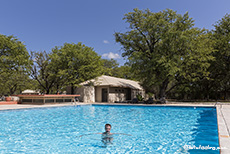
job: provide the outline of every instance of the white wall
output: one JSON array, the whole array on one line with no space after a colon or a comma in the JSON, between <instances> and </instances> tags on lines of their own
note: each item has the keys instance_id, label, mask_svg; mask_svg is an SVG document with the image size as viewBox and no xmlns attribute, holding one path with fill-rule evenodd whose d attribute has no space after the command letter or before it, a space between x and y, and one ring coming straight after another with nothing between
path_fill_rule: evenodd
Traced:
<instances>
[{"instance_id":1,"label":"white wall","mask_svg":"<svg viewBox=\"0 0 230 154\"><path fill-rule=\"evenodd\" d=\"M108 102L112 103L116 101L126 101L126 96L127 90L126 88L116 87L111 87L107 86L99 87L88 86L84 86L82 87L76 88L74 92L76 93L74 94L80 94L80 96L79 100L82 102L86 102L90 103L97 102L102 102L102 90L103 88L107 88L108 94ZM141 94L144 99L145 93L143 90L139 90L131 89L131 99L136 98L136 96L139 92ZM71 87L67 87L67 93L70 93L71 89Z\"/></svg>"},{"instance_id":2,"label":"white wall","mask_svg":"<svg viewBox=\"0 0 230 154\"><path fill-rule=\"evenodd\" d=\"M115 101L119 101L119 102L127 100L126 99L126 90L125 88L115 87L110 87L109 90L109 97L108 101L111 103L114 103Z\"/></svg>"},{"instance_id":3,"label":"white wall","mask_svg":"<svg viewBox=\"0 0 230 154\"><path fill-rule=\"evenodd\" d=\"M111 103L115 103L113 102L117 101L121 102L126 100L126 94L122 93L109 93L109 100L107 100Z\"/></svg>"},{"instance_id":4,"label":"white wall","mask_svg":"<svg viewBox=\"0 0 230 154\"><path fill-rule=\"evenodd\" d=\"M104 86L102 87L95 87L95 97L96 95L95 100L97 102L102 102L102 89L107 88L108 94L109 92L109 87L108 86ZM108 98L109 100L109 97Z\"/></svg>"}]
</instances>

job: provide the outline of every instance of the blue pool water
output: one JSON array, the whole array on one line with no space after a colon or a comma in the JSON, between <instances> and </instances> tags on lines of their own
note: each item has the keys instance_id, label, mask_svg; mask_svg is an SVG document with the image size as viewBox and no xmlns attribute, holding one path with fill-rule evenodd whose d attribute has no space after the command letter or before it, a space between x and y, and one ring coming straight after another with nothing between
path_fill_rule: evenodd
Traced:
<instances>
[{"instance_id":1,"label":"blue pool water","mask_svg":"<svg viewBox=\"0 0 230 154\"><path fill-rule=\"evenodd\" d=\"M219 150L207 149L209 150L201 150L200 147L219 147L218 140L217 119L216 110L212 108L188 107L152 107L130 106L125 106L83 105L85 106L64 107L16 110L0 111L0 153L103 153L181 153L219 153ZM114 134L112 144L105 146L101 141L101 134L86 135L79 138L80 135L94 133L103 132L105 123L110 123L112 127L111 133L123 133L133 135L130 136ZM199 149L191 149L191 147L196 147ZM190 149L184 147L190 145Z\"/></svg>"}]
</instances>

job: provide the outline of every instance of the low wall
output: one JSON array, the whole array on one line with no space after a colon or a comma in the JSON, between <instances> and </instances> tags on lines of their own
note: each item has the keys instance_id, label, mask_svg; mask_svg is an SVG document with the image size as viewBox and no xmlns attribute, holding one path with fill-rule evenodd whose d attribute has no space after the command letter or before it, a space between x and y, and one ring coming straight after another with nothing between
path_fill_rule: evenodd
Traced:
<instances>
[{"instance_id":1,"label":"low wall","mask_svg":"<svg viewBox=\"0 0 230 154\"><path fill-rule=\"evenodd\" d=\"M0 101L0 105L6 105L17 104L19 102L15 101Z\"/></svg>"},{"instance_id":2,"label":"low wall","mask_svg":"<svg viewBox=\"0 0 230 154\"><path fill-rule=\"evenodd\" d=\"M121 102L126 100L126 94L124 93L109 93L109 98L108 102L110 103L114 103L116 101Z\"/></svg>"},{"instance_id":3,"label":"low wall","mask_svg":"<svg viewBox=\"0 0 230 154\"><path fill-rule=\"evenodd\" d=\"M79 97L81 95L18 95L19 99L20 97L19 102L21 104L39 104L56 103L62 103L73 102L75 99L75 97Z\"/></svg>"}]
</instances>

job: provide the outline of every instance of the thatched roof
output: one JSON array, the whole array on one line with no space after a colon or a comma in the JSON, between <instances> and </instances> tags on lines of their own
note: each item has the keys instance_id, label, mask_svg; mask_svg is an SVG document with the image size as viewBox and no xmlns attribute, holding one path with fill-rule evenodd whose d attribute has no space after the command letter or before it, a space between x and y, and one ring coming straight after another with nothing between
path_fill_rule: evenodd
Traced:
<instances>
[{"instance_id":1,"label":"thatched roof","mask_svg":"<svg viewBox=\"0 0 230 154\"><path fill-rule=\"evenodd\" d=\"M27 89L27 90L22 91L22 94L29 93L29 94L40 93L34 90Z\"/></svg>"},{"instance_id":2,"label":"thatched roof","mask_svg":"<svg viewBox=\"0 0 230 154\"><path fill-rule=\"evenodd\" d=\"M143 89L139 83L140 82L138 82L131 80L120 78L109 76L103 75L101 76L91 80L86 81L80 84L81 85L91 85L91 84L95 86L104 86L117 87L121 87L135 89L143 90Z\"/></svg>"}]
</instances>

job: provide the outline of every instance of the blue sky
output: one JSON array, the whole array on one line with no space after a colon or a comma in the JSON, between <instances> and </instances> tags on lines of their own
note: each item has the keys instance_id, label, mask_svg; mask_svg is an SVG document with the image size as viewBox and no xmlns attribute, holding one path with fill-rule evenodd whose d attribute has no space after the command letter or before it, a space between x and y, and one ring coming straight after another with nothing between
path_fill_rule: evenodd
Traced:
<instances>
[{"instance_id":1,"label":"blue sky","mask_svg":"<svg viewBox=\"0 0 230 154\"><path fill-rule=\"evenodd\" d=\"M173 10L180 14L184 14L187 10L190 16L195 20L195 26L200 28L213 29L213 25L227 13L230 13L230 0L81 0L83 1L77 0L0 0L0 34L16 36L19 40L23 41L29 51L49 51L56 46L61 46L65 43L76 43L81 42L86 45L94 48L95 51L104 58L113 57L122 65L125 61L121 56L122 51L120 45L115 42L114 33L117 32L125 32L128 26L122 19L126 13L133 11L134 8L145 9L149 8L153 12L158 12L168 8Z\"/></svg>"}]
</instances>

